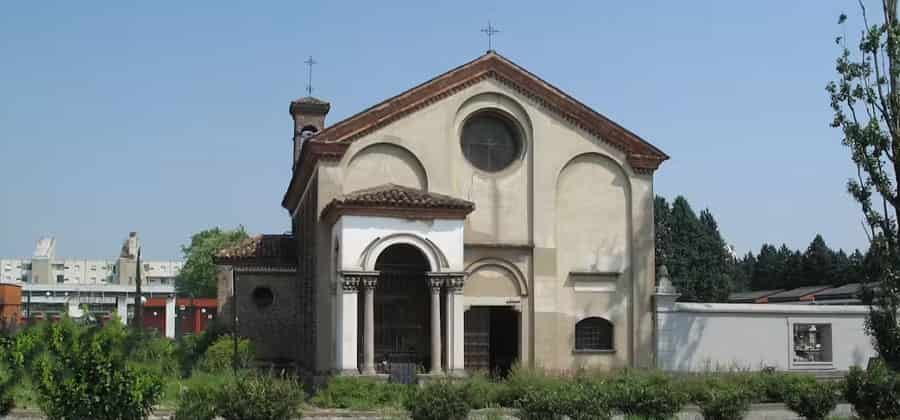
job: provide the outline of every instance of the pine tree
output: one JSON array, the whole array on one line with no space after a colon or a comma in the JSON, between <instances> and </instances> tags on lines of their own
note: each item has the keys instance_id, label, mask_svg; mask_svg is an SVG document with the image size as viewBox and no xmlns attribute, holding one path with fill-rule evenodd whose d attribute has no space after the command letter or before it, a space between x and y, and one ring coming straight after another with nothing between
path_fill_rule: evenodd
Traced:
<instances>
[{"instance_id":1,"label":"pine tree","mask_svg":"<svg viewBox=\"0 0 900 420\"><path fill-rule=\"evenodd\" d=\"M802 263L801 275L798 284L800 286L825 285L829 284L833 278L832 276L833 264L833 252L826 244L822 236L817 234L808 247L802 256Z\"/></svg>"}]
</instances>

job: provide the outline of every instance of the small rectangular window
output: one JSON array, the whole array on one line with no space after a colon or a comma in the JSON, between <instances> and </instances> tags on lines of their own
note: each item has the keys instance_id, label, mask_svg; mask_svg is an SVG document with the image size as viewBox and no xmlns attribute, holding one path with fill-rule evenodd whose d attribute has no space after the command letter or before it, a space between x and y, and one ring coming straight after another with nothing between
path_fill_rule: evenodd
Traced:
<instances>
[{"instance_id":1,"label":"small rectangular window","mask_svg":"<svg viewBox=\"0 0 900 420\"><path fill-rule=\"evenodd\" d=\"M813 324L811 323L798 323L793 325L793 361L795 364L812 363L832 363L832 342L831 325L822 323Z\"/></svg>"},{"instance_id":2,"label":"small rectangular window","mask_svg":"<svg viewBox=\"0 0 900 420\"><path fill-rule=\"evenodd\" d=\"M57 283L64 283L65 279L63 275L57 275Z\"/></svg>"}]
</instances>

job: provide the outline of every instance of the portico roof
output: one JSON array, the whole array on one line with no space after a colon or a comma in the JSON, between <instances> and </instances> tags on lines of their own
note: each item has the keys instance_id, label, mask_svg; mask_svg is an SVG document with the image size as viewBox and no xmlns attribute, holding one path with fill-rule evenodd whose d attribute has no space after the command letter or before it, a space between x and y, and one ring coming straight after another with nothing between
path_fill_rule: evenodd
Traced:
<instances>
[{"instance_id":1,"label":"portico roof","mask_svg":"<svg viewBox=\"0 0 900 420\"><path fill-rule=\"evenodd\" d=\"M338 197L333 200L322 210L322 219L334 219L344 214L397 217L417 219L462 219L474 210L476 206L472 202L450 196L394 184L386 184L352 192Z\"/></svg>"}]
</instances>

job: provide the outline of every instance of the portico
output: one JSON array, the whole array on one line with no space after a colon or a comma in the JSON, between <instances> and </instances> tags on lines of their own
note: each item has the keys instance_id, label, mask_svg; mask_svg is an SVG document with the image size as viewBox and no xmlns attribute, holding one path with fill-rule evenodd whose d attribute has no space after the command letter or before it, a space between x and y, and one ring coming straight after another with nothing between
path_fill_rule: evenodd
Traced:
<instances>
[{"instance_id":1,"label":"portico","mask_svg":"<svg viewBox=\"0 0 900 420\"><path fill-rule=\"evenodd\" d=\"M464 318L463 225L465 216L475 208L472 203L451 197L393 185L386 185L348 194L332 201L323 212L325 219L332 222L332 248L337 256L334 277L335 337L335 370L348 375L368 375L391 374L397 364L412 365L431 374L462 374L464 367Z\"/></svg>"}]
</instances>

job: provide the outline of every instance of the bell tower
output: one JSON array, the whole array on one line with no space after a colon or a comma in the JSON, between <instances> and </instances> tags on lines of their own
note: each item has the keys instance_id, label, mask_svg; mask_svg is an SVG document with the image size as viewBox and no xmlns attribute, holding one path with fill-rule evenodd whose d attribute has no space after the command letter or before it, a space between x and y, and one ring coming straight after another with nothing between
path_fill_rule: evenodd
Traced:
<instances>
[{"instance_id":1,"label":"bell tower","mask_svg":"<svg viewBox=\"0 0 900 420\"><path fill-rule=\"evenodd\" d=\"M325 128L325 118L330 109L330 103L310 96L291 101L289 110L294 122L293 144L294 143L293 161L292 165L296 166L298 160L304 143L307 139Z\"/></svg>"}]
</instances>

